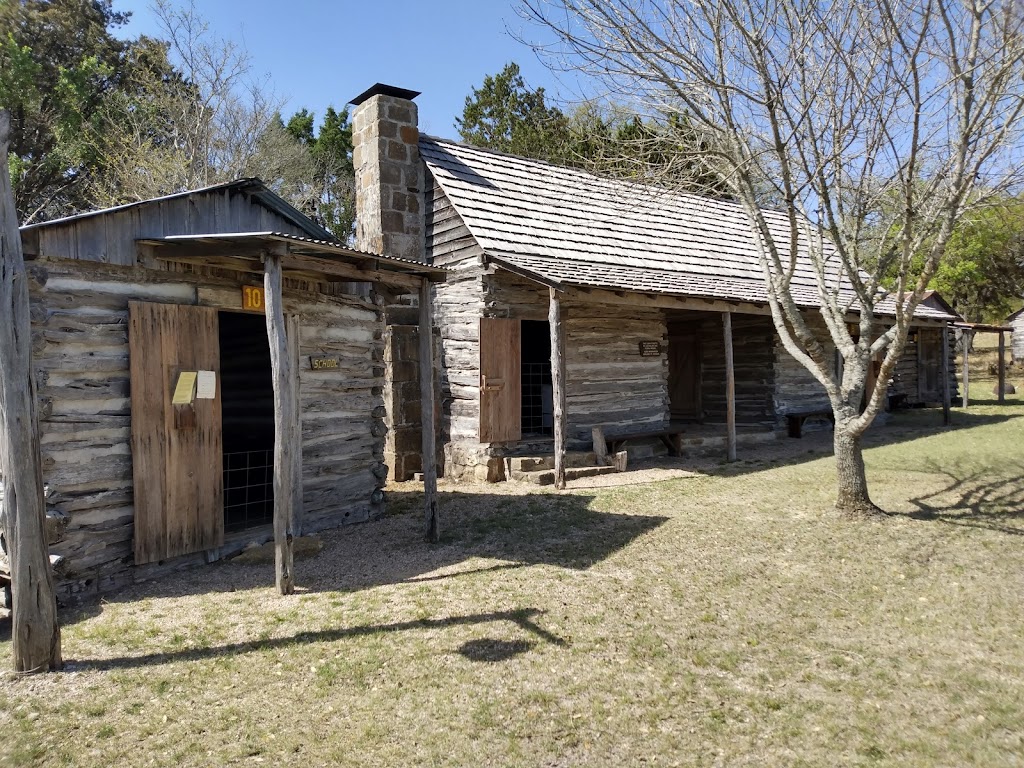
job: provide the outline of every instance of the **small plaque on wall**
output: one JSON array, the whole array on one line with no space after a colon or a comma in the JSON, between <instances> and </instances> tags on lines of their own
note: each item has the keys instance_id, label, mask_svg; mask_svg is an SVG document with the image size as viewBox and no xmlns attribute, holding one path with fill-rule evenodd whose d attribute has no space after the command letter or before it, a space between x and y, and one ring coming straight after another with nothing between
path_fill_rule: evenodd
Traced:
<instances>
[{"instance_id":1,"label":"small plaque on wall","mask_svg":"<svg viewBox=\"0 0 1024 768\"><path fill-rule=\"evenodd\" d=\"M654 340L639 341L639 352L641 356L659 356L661 353L661 342Z\"/></svg>"},{"instance_id":2,"label":"small plaque on wall","mask_svg":"<svg viewBox=\"0 0 1024 768\"><path fill-rule=\"evenodd\" d=\"M339 359L335 357L310 357L310 366L312 370L324 370L339 369Z\"/></svg>"}]
</instances>

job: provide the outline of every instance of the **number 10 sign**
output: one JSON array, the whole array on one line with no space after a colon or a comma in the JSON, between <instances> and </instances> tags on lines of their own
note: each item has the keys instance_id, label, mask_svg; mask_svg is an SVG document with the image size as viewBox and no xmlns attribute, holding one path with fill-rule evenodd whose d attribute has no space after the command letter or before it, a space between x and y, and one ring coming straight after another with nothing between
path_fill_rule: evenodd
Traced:
<instances>
[{"instance_id":1,"label":"number 10 sign","mask_svg":"<svg viewBox=\"0 0 1024 768\"><path fill-rule=\"evenodd\" d=\"M242 306L243 310L261 312L265 312L265 305L264 288L255 286L242 286Z\"/></svg>"}]
</instances>

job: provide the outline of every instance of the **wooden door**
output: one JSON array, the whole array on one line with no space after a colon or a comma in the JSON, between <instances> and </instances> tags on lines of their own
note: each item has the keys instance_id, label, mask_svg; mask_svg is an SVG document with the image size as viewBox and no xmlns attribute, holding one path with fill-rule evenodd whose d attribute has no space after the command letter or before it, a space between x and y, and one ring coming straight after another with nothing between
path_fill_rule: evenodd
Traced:
<instances>
[{"instance_id":1,"label":"wooden door","mask_svg":"<svg viewBox=\"0 0 1024 768\"><path fill-rule=\"evenodd\" d=\"M518 441L521 437L521 334L520 321L515 319L481 318L479 327L480 351L480 443Z\"/></svg>"},{"instance_id":2,"label":"wooden door","mask_svg":"<svg viewBox=\"0 0 1024 768\"><path fill-rule=\"evenodd\" d=\"M134 548L136 565L220 547L224 539L220 370L217 309L203 307L129 302L129 340L131 395L131 436L134 485ZM181 372L213 371L216 385L213 398L196 398L188 405L174 405L172 397Z\"/></svg>"},{"instance_id":3,"label":"wooden door","mask_svg":"<svg viewBox=\"0 0 1024 768\"><path fill-rule=\"evenodd\" d=\"M702 378L701 367L701 352L699 335L695 332L670 335L668 343L669 377L668 381L671 419L697 420L701 418L701 382Z\"/></svg>"}]
</instances>

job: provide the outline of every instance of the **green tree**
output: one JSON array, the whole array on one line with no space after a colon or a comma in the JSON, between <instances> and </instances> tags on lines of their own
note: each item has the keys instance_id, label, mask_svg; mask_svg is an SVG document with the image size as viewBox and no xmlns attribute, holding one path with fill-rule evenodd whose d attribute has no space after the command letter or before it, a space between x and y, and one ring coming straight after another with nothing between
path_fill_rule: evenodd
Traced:
<instances>
[{"instance_id":1,"label":"green tree","mask_svg":"<svg viewBox=\"0 0 1024 768\"><path fill-rule=\"evenodd\" d=\"M945 261L939 266L931 285L967 320L973 322L1001 322L1018 305L1024 293L1024 199L1017 197L983 209L959 222L947 245Z\"/></svg>"},{"instance_id":2,"label":"green tree","mask_svg":"<svg viewBox=\"0 0 1024 768\"><path fill-rule=\"evenodd\" d=\"M119 87L124 57L129 44L115 38L111 31L127 22L128 14L113 12L110 0L0 0L0 107L8 109L13 117L9 158L17 212L22 223L65 212L81 203L81 182L97 159L92 139L99 113L108 95Z\"/></svg>"},{"instance_id":3,"label":"green tree","mask_svg":"<svg viewBox=\"0 0 1024 768\"><path fill-rule=\"evenodd\" d=\"M312 166L306 179L307 193L303 208L308 214L343 242L349 241L353 233L355 220L355 199L352 130L347 109L340 112L328 106L318 132L315 128L315 116L305 108L295 113L283 126L288 135L308 151Z\"/></svg>"},{"instance_id":4,"label":"green tree","mask_svg":"<svg viewBox=\"0 0 1024 768\"><path fill-rule=\"evenodd\" d=\"M519 67L513 61L497 75L484 77L483 85L466 97L462 118L456 120L462 140L471 144L562 165L581 168L597 174L628 180L649 181L656 174L660 183L669 177L674 187L705 194L726 195L726 189L719 176L709 169L702 156L708 149L707 143L684 114L674 113L664 120L643 117L621 105L602 106L594 102L585 102L567 115L556 106L547 105L544 88L531 89L521 76Z\"/></svg>"},{"instance_id":5,"label":"green tree","mask_svg":"<svg viewBox=\"0 0 1024 768\"><path fill-rule=\"evenodd\" d=\"M486 76L480 88L474 88L466 98L462 117L455 120L462 139L469 144L556 163L561 162L570 154L569 146L572 142L568 119L562 111L546 103L544 88L531 89L526 84L516 63L510 62L499 74Z\"/></svg>"}]
</instances>

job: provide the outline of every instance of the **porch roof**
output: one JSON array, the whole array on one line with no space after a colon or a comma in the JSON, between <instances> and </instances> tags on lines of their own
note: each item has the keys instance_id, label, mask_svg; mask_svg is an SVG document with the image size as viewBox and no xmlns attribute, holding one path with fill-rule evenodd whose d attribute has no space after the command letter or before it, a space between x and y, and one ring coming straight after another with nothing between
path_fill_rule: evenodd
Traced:
<instances>
[{"instance_id":1,"label":"porch roof","mask_svg":"<svg viewBox=\"0 0 1024 768\"><path fill-rule=\"evenodd\" d=\"M421 137L420 152L434 177L481 248L496 265L552 285L594 288L765 305L769 299L748 218L738 203L595 176L586 172L429 137ZM804 250L798 252L791 288L795 302L804 307L820 306L816 277ZM787 240L788 222L783 213L768 210L765 217L781 243ZM955 319L941 310L919 305L915 317L932 320ZM849 288L841 290L841 298L856 309L855 295ZM878 306L878 312L891 314L895 309L894 298Z\"/></svg>"},{"instance_id":2,"label":"porch roof","mask_svg":"<svg viewBox=\"0 0 1024 768\"><path fill-rule=\"evenodd\" d=\"M266 251L282 256L282 268L287 272L329 281L375 282L411 289L417 288L423 277L433 282L445 280L446 269L402 258L382 256L345 247L338 243L276 232L250 232L246 233L220 233L204 235L174 235L161 238L138 240L140 244L152 247L156 259L192 263L240 271L263 272L259 259Z\"/></svg>"}]
</instances>

